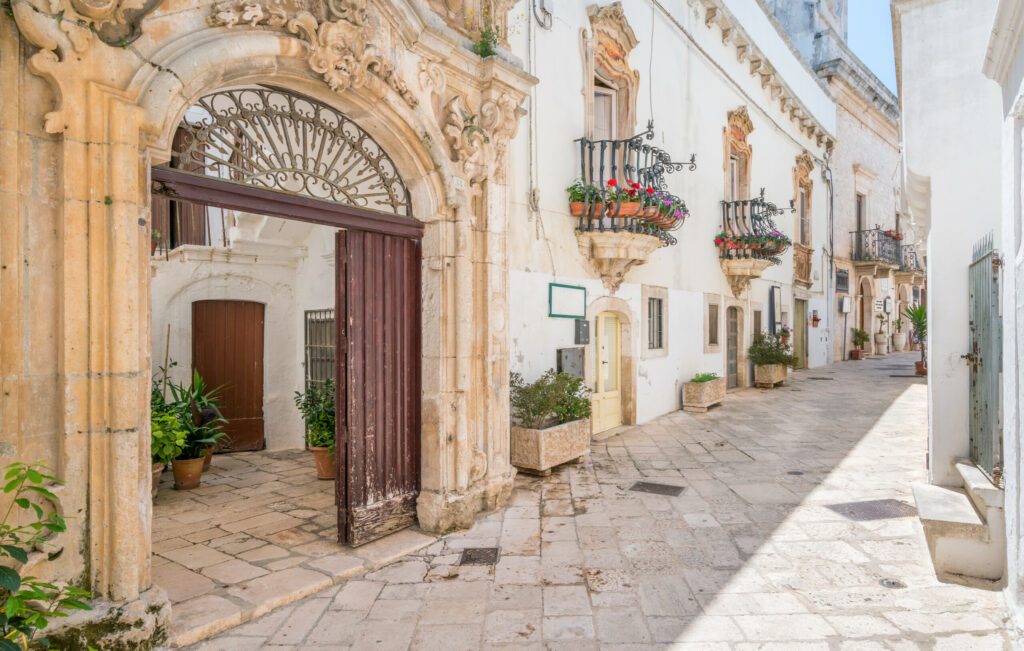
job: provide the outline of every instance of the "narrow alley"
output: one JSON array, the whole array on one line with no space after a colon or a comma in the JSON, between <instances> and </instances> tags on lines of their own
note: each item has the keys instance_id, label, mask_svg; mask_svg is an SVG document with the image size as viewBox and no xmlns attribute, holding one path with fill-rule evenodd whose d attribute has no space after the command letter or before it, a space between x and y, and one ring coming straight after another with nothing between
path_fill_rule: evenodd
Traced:
<instances>
[{"instance_id":1,"label":"narrow alley","mask_svg":"<svg viewBox=\"0 0 1024 651\"><path fill-rule=\"evenodd\" d=\"M268 649L336 649L621 648L782 649L1010 649L1000 593L939 583L934 575L911 495L911 483L925 480L926 385L913 377L913 353L797 372L786 388L733 392L722 407L701 416L677 412L596 443L585 464L566 467L544 479L520 474L509 508L481 518L471 531L448 536L417 555L284 608L192 648L207 650ZM497 564L468 565L463 550L498 547ZM677 496L659 494L658 485L637 492L637 481L682 488Z\"/></svg>"}]
</instances>

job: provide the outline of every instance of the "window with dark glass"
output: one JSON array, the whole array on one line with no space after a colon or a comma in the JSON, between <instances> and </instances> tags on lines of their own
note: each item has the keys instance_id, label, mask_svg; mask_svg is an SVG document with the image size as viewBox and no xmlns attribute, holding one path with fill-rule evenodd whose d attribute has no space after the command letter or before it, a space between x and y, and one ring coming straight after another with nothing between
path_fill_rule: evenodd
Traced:
<instances>
[{"instance_id":1,"label":"window with dark glass","mask_svg":"<svg viewBox=\"0 0 1024 651\"><path fill-rule=\"evenodd\" d=\"M648 298L648 349L659 349L663 348L663 299L659 298Z\"/></svg>"}]
</instances>

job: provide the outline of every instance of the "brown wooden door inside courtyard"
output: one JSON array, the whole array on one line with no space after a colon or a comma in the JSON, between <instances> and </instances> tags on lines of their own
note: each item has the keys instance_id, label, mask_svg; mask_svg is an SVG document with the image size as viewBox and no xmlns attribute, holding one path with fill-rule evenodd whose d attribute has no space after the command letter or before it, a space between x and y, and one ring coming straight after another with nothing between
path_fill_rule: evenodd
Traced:
<instances>
[{"instance_id":1,"label":"brown wooden door inside courtyard","mask_svg":"<svg viewBox=\"0 0 1024 651\"><path fill-rule=\"evenodd\" d=\"M349 229L337 233L337 372L337 499L339 511L339 541L358 546L415 523L420 474L420 287L421 243L419 239Z\"/></svg>"},{"instance_id":2,"label":"brown wooden door inside courtyard","mask_svg":"<svg viewBox=\"0 0 1024 651\"><path fill-rule=\"evenodd\" d=\"M263 380L264 328L264 304L255 302L228 300L205 300L192 303L192 351L193 369L199 372L209 388L219 387L220 407L224 418L228 420L226 442L219 446L219 451L245 451L264 449Z\"/></svg>"}]
</instances>

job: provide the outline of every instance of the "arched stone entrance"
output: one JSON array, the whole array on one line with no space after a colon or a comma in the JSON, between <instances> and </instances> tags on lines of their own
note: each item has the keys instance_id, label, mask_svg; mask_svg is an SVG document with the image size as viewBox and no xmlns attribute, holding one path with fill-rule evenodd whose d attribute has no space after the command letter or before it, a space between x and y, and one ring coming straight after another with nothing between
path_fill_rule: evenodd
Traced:
<instances>
[{"instance_id":1,"label":"arched stone entrance","mask_svg":"<svg viewBox=\"0 0 1024 651\"><path fill-rule=\"evenodd\" d=\"M24 303L17 295L3 302L8 335L24 339L38 313L52 315L56 336L52 354L28 361L23 378L49 377L45 393L22 391L34 401L18 405L19 426L47 436L19 441L18 454L49 459L65 482L60 508L74 515L61 539L65 552L46 567L45 578L82 580L98 598L121 602L136 600L150 585L148 386L152 369L149 314L150 168L169 161L173 134L187 108L214 90L260 84L309 96L349 117L387 151L407 184L413 212L424 228L421 294L422 299L421 490L416 506L421 527L441 531L471 524L474 513L497 506L509 495L513 473L508 461L506 289L504 165L507 142L516 132L522 99L534 80L521 70L495 58L486 64L445 31L422 19L423 6L411 0L384 0L356 11L343 2L283 7L284 15L262 6L262 19L238 23L225 6L145 7L158 27L136 41L139 13L118 2L87 15L77 13L70 2L39 9L19 1L12 9L25 46L10 49L31 75L34 106L53 106L51 112L19 111L14 124L33 143L25 148L41 146L38 163L53 172L44 203L56 216L53 241L44 248L33 245L33 263L54 272L18 285L34 300L32 314L9 310ZM376 30L359 50L324 49L314 34L322 29L354 34ZM18 232L7 243L19 258L29 241ZM103 41L113 27L131 47L115 47ZM21 178L15 197L36 196L29 180ZM467 129L457 121L468 114L481 116ZM290 33L289 21L306 28Z\"/></svg>"}]
</instances>

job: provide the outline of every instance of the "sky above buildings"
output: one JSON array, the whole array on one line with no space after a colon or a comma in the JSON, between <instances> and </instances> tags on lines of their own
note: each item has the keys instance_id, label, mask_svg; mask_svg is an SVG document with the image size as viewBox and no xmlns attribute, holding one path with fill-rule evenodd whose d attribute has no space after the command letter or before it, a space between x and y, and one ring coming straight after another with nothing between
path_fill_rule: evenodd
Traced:
<instances>
[{"instance_id":1,"label":"sky above buildings","mask_svg":"<svg viewBox=\"0 0 1024 651\"><path fill-rule=\"evenodd\" d=\"M893 49L892 26L889 0L850 0L848 4L848 46L883 83L896 93L895 67Z\"/></svg>"}]
</instances>

